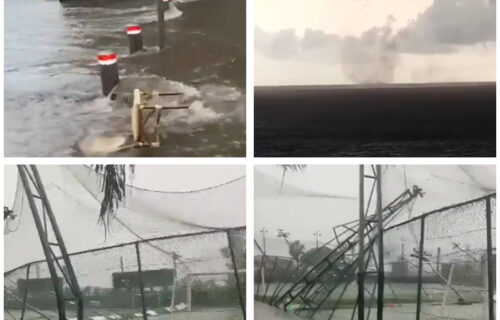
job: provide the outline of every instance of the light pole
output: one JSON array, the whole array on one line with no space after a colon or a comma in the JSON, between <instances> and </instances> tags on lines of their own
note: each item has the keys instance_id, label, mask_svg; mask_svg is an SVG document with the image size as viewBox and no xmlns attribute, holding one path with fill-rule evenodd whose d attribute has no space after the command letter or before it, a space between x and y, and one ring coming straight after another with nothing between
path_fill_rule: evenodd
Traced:
<instances>
[{"instance_id":1,"label":"light pole","mask_svg":"<svg viewBox=\"0 0 500 320\"><path fill-rule=\"evenodd\" d=\"M263 254L262 258L261 277L261 284L264 291L265 285L265 263L266 249L266 245L265 234L269 231L264 227L259 231L262 233L263 243Z\"/></svg>"},{"instance_id":2,"label":"light pole","mask_svg":"<svg viewBox=\"0 0 500 320\"><path fill-rule=\"evenodd\" d=\"M266 255L266 240L265 236L268 231L264 226L260 231L262 234L263 247L264 255Z\"/></svg>"},{"instance_id":3,"label":"light pole","mask_svg":"<svg viewBox=\"0 0 500 320\"><path fill-rule=\"evenodd\" d=\"M282 237L287 244L288 245L289 245L288 238L290 234L289 232L286 232L282 229L278 229L278 237Z\"/></svg>"},{"instance_id":4,"label":"light pole","mask_svg":"<svg viewBox=\"0 0 500 320\"><path fill-rule=\"evenodd\" d=\"M319 247L319 238L322 234L319 231L315 231L314 234L316 238L316 249L320 248Z\"/></svg>"}]
</instances>

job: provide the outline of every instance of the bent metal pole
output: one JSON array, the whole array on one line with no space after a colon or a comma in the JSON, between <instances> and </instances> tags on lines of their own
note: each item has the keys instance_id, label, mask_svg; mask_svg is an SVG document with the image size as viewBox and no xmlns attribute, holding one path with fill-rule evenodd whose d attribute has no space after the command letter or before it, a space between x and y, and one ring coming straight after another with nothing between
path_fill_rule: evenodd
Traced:
<instances>
[{"instance_id":1,"label":"bent metal pole","mask_svg":"<svg viewBox=\"0 0 500 320\"><path fill-rule=\"evenodd\" d=\"M98 62L100 66L100 70L102 89L104 96L108 96L115 87L119 82L119 74L118 70L117 61L118 57L116 53L114 53L107 51L103 51L98 54Z\"/></svg>"},{"instance_id":2,"label":"bent metal pole","mask_svg":"<svg viewBox=\"0 0 500 320\"><path fill-rule=\"evenodd\" d=\"M143 50L142 28L140 26L136 25L128 25L126 28L126 32L128 37L129 43L129 50L130 54Z\"/></svg>"}]
</instances>

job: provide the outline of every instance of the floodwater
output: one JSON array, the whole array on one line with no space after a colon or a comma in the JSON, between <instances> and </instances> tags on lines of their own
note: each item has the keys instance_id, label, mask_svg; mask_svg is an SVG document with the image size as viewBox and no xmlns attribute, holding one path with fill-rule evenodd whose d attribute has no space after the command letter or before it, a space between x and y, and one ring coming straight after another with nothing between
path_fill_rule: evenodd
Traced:
<instances>
[{"instance_id":1,"label":"floodwater","mask_svg":"<svg viewBox=\"0 0 500 320\"><path fill-rule=\"evenodd\" d=\"M24 0L5 0L5 156L245 156L245 140L245 0L192 0L176 1L165 14L166 48L160 52L157 47L156 0L102 0L72 1L63 5L58 1ZM138 148L108 153L112 148L93 149L99 139L108 138L114 141L131 137L129 108L117 107L101 94L99 71L96 59L97 53L103 50L111 50L117 53L121 79L144 77L159 82L167 80L189 97L190 109L165 112L162 121L162 140L160 148ZM145 51L129 56L125 25L135 23L142 25Z\"/></svg>"}]
</instances>

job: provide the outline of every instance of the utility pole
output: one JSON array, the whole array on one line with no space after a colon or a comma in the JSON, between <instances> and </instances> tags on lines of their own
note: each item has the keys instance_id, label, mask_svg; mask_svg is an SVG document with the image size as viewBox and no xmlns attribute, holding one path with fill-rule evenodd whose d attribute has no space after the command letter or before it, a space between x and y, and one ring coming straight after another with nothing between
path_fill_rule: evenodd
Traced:
<instances>
[{"instance_id":1,"label":"utility pole","mask_svg":"<svg viewBox=\"0 0 500 320\"><path fill-rule=\"evenodd\" d=\"M320 248L319 247L319 238L322 234L319 231L315 231L314 234L316 238L316 249Z\"/></svg>"}]
</instances>

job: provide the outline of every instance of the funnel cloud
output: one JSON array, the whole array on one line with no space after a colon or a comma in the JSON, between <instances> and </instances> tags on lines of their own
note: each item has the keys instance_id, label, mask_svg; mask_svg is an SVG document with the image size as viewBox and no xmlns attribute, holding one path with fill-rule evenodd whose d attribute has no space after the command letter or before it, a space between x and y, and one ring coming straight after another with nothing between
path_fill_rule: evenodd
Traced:
<instances>
[{"instance_id":1,"label":"funnel cloud","mask_svg":"<svg viewBox=\"0 0 500 320\"><path fill-rule=\"evenodd\" d=\"M405 12L406 1L399 1L392 7L382 6L380 1L374 0L354 1L359 6L355 7L336 3L324 3L332 8L332 20L336 14L341 22L363 18L360 24L368 25L373 19L373 26L357 31L358 25L345 23L339 26L325 24L324 30L308 27L307 23L314 25L315 18L322 13L313 6L306 7L300 20L286 19L287 12L280 11L285 16L282 20L292 22L282 25L278 23L268 30L260 26L258 16L254 34L255 42L255 73L256 85L319 84L337 84L344 83L363 84L380 83L466 81L495 81L496 0L436 0L425 3L417 10ZM280 67L278 72L272 68L273 63ZM317 70L324 70L322 79L318 74ZM293 79L295 83L288 83L287 79ZM381 21L381 16L385 16L385 21Z\"/></svg>"}]
</instances>

